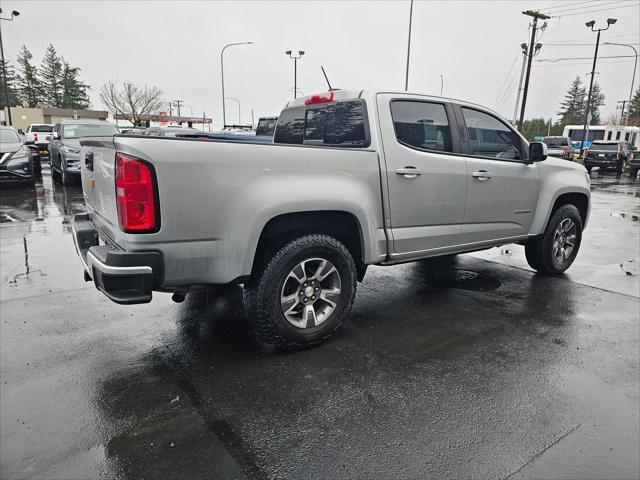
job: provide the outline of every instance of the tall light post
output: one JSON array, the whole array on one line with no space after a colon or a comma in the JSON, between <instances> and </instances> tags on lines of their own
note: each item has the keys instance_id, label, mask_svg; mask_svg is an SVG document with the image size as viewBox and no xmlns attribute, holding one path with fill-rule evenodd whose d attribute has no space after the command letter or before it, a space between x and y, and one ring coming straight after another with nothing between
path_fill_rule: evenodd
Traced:
<instances>
[{"instance_id":1,"label":"tall light post","mask_svg":"<svg viewBox=\"0 0 640 480\"><path fill-rule=\"evenodd\" d=\"M442 98L443 92L444 76L444 74L440 74L441 82L440 91L440 95Z\"/></svg>"},{"instance_id":2,"label":"tall light post","mask_svg":"<svg viewBox=\"0 0 640 480\"><path fill-rule=\"evenodd\" d=\"M410 59L411 35L412 21L413 4L413 0L411 0L410 5L408 33L407 54L406 66L405 83L405 91L408 91L409 69Z\"/></svg>"},{"instance_id":3,"label":"tall light post","mask_svg":"<svg viewBox=\"0 0 640 480\"><path fill-rule=\"evenodd\" d=\"M0 53L2 65L2 69L4 81L4 93L7 107L8 119L8 125L11 126L12 124L12 120L8 88L7 71L6 73L5 58L3 48L1 28L1 21L12 21L14 17L20 16L20 12L13 10L10 18L0 17ZM2 10L0 7L0 14L1 16Z\"/></svg>"},{"instance_id":4,"label":"tall light post","mask_svg":"<svg viewBox=\"0 0 640 480\"><path fill-rule=\"evenodd\" d=\"M294 88L293 86L294 94L294 99L297 98L297 62L305 53L305 51L298 51L297 57L291 50L284 51L290 58L294 60Z\"/></svg>"},{"instance_id":5,"label":"tall light post","mask_svg":"<svg viewBox=\"0 0 640 480\"><path fill-rule=\"evenodd\" d=\"M228 47L240 45L249 45L254 43L250 40L249 42L245 42L231 43L226 45L222 48L220 56L221 68L221 75L222 93L223 123L223 129L226 125L226 118L225 103L224 98L225 100L224 85L224 73L223 56L224 52Z\"/></svg>"},{"instance_id":6,"label":"tall light post","mask_svg":"<svg viewBox=\"0 0 640 480\"><path fill-rule=\"evenodd\" d=\"M580 154L583 154L584 143L587 139L587 129L589 121L591 106L591 101L593 86L595 75L595 71L601 31L608 30L611 25L616 23L618 19L612 18L607 18L607 28L594 29L595 23L594 19L584 24L596 33L597 31L597 36L594 57L591 75L589 91L588 93L584 121L582 138L580 146Z\"/></svg>"},{"instance_id":7,"label":"tall light post","mask_svg":"<svg viewBox=\"0 0 640 480\"><path fill-rule=\"evenodd\" d=\"M628 102L629 106L633 97L636 70L638 63L638 53L637 49L633 46L629 44L609 42L603 42L604 45L612 45L623 46L628 47L634 50L635 55L636 59L635 59L631 85ZM625 121L624 125L628 125L629 113L625 117ZM629 112L629 110L626 111Z\"/></svg>"},{"instance_id":8,"label":"tall light post","mask_svg":"<svg viewBox=\"0 0 640 480\"><path fill-rule=\"evenodd\" d=\"M225 100L231 100L236 102L238 106L238 122L239 126L242 122L241 121L241 105L240 101L236 98L232 97L225 97Z\"/></svg>"}]
</instances>

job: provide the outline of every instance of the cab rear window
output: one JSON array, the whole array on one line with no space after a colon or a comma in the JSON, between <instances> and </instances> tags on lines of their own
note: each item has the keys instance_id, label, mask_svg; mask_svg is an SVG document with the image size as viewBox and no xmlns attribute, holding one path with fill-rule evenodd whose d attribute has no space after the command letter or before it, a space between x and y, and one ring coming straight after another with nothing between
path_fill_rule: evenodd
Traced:
<instances>
[{"instance_id":1,"label":"cab rear window","mask_svg":"<svg viewBox=\"0 0 640 480\"><path fill-rule=\"evenodd\" d=\"M279 118L274 137L274 143L317 145L351 147L365 147L369 145L364 100L352 100L305 107L302 106L284 110Z\"/></svg>"}]
</instances>

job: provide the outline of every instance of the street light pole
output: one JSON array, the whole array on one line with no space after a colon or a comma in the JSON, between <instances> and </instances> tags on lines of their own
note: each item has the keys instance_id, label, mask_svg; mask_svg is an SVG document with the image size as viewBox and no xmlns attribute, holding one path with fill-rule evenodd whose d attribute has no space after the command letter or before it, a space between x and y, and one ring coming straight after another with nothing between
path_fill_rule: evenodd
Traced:
<instances>
[{"instance_id":1,"label":"street light pole","mask_svg":"<svg viewBox=\"0 0 640 480\"><path fill-rule=\"evenodd\" d=\"M225 100L231 100L237 102L238 108L238 124L240 125L242 124L241 119L241 105L240 101L236 98L232 97L225 97Z\"/></svg>"},{"instance_id":2,"label":"street light pole","mask_svg":"<svg viewBox=\"0 0 640 480\"><path fill-rule=\"evenodd\" d=\"M4 93L6 102L8 117L8 125L11 126L12 124L12 118L11 114L10 101L8 89L8 79L6 70L5 59L3 48L1 25L2 20L8 21L12 21L14 17L21 15L18 11L14 10L11 13L11 17L5 18L0 16L0 53L2 65L2 69L4 82ZM0 14L2 13L2 9L0 7Z\"/></svg>"},{"instance_id":3,"label":"street light pole","mask_svg":"<svg viewBox=\"0 0 640 480\"><path fill-rule=\"evenodd\" d=\"M225 100L224 83L224 74L223 55L225 50L229 47L239 45L248 45L254 42L250 41L248 42L241 42L228 44L223 47L221 51L220 57L221 67L221 75L222 93L223 123L223 130L226 125L226 118L225 103L224 98Z\"/></svg>"},{"instance_id":4,"label":"street light pole","mask_svg":"<svg viewBox=\"0 0 640 480\"><path fill-rule=\"evenodd\" d=\"M584 118L582 137L580 147L580 155L582 155L585 141L587 140L587 131L591 107L591 100L597 60L600 36L602 31L608 30L611 25L616 23L618 19L611 18L607 18L607 28L594 29L595 21L590 21L585 24L586 26L591 28L592 31L597 31L597 36L590 82L589 92L588 92L586 108Z\"/></svg>"},{"instance_id":5,"label":"street light pole","mask_svg":"<svg viewBox=\"0 0 640 480\"><path fill-rule=\"evenodd\" d=\"M294 60L294 99L298 98L297 97L297 60L301 58L305 53L305 51L298 51L298 55L293 54L291 50L284 51L290 58Z\"/></svg>"},{"instance_id":6,"label":"street light pole","mask_svg":"<svg viewBox=\"0 0 640 480\"><path fill-rule=\"evenodd\" d=\"M633 97L636 70L638 63L638 53L637 49L633 46L629 44L618 43L610 42L603 42L604 45L610 45L625 46L630 48L634 50L635 55L636 59L635 59L631 85L628 102L629 106ZM625 121L624 125L627 126L629 118L629 113L628 111L625 117Z\"/></svg>"},{"instance_id":7,"label":"street light pole","mask_svg":"<svg viewBox=\"0 0 640 480\"><path fill-rule=\"evenodd\" d=\"M409 68L410 58L411 37L412 19L413 4L413 0L410 0L410 6L409 25L408 32L407 55L406 65L405 86L405 91L408 91Z\"/></svg>"},{"instance_id":8,"label":"street light pole","mask_svg":"<svg viewBox=\"0 0 640 480\"><path fill-rule=\"evenodd\" d=\"M444 79L444 75L442 74L440 74L441 81L440 94L441 98L443 94L443 87Z\"/></svg>"}]
</instances>

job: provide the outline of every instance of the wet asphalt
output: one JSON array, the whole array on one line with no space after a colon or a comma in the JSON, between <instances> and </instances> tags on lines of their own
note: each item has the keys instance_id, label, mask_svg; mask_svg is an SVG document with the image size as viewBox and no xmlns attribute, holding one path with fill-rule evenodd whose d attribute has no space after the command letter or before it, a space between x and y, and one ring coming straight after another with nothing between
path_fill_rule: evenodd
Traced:
<instances>
[{"instance_id":1,"label":"wet asphalt","mask_svg":"<svg viewBox=\"0 0 640 480\"><path fill-rule=\"evenodd\" d=\"M593 210L576 263L565 275L549 279L535 274L526 264L522 246L511 245L457 258L453 263L433 262L370 268L358 294L350 321L333 342L298 353L260 354L253 348L242 308L240 287L227 287L190 297L182 304L173 303L168 294L156 294L149 305L121 306L111 303L83 278L70 235L70 218L84 209L80 186L65 188L52 181L47 162L37 186L0 189L0 477L61 479L264 478L639 478L640 474L639 329L640 317L640 185L625 178L602 177L593 180Z\"/></svg>"}]
</instances>

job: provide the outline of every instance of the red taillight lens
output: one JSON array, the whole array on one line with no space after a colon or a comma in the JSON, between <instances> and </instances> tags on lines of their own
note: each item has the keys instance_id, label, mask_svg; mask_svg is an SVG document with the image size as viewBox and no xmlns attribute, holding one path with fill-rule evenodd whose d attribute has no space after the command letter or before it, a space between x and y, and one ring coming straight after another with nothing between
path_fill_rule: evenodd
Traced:
<instances>
[{"instance_id":1,"label":"red taillight lens","mask_svg":"<svg viewBox=\"0 0 640 480\"><path fill-rule=\"evenodd\" d=\"M157 211L155 201L154 180L151 166L145 162L123 154L117 153L116 158L116 197L120 227L125 232L134 232L138 233L156 231L158 225L156 219Z\"/></svg>"},{"instance_id":2,"label":"red taillight lens","mask_svg":"<svg viewBox=\"0 0 640 480\"><path fill-rule=\"evenodd\" d=\"M328 103L333 101L334 93L333 91L329 91L331 92L315 94L308 97L305 101L305 105L311 105L315 104Z\"/></svg>"},{"instance_id":3,"label":"red taillight lens","mask_svg":"<svg viewBox=\"0 0 640 480\"><path fill-rule=\"evenodd\" d=\"M38 140L38 134L36 133L34 133L34 141L37 142Z\"/></svg>"}]
</instances>

